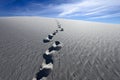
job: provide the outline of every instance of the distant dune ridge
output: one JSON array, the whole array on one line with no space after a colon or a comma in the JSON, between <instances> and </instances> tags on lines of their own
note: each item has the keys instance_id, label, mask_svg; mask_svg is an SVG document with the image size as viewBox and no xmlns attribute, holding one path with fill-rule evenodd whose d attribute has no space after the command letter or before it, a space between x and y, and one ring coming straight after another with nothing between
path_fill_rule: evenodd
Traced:
<instances>
[{"instance_id":1,"label":"distant dune ridge","mask_svg":"<svg viewBox=\"0 0 120 80\"><path fill-rule=\"evenodd\" d=\"M51 68L54 67L50 74L45 78L43 79L50 80L120 80L120 25L118 24L110 24L93 22L74 20L57 19L60 23L62 26L63 30L61 31L64 31L56 34L57 30L60 26L56 27L56 22L54 18L32 17L1 17L0 20L0 80L32 80L34 76L38 71L40 68L40 64L41 64L45 61L46 55L42 55L48 51L51 46L55 41L59 41L64 43L64 47L57 53L60 55L54 54L53 57L53 61L54 65L50 64ZM50 40L50 42L46 43L42 42L47 36Z\"/></svg>"}]
</instances>

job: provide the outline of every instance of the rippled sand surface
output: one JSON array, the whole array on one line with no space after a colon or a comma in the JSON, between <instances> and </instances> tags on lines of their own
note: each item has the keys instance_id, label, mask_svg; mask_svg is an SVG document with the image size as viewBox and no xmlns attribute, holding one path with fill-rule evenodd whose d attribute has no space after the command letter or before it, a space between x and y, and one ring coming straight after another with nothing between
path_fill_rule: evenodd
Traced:
<instances>
[{"instance_id":1,"label":"rippled sand surface","mask_svg":"<svg viewBox=\"0 0 120 80\"><path fill-rule=\"evenodd\" d=\"M54 55L54 67L52 72L48 77L49 80L120 80L120 25L110 24L98 23L94 22L80 21L71 20L57 19L60 23L64 29L64 31L59 33L54 37L53 42L47 43L43 43L43 39L49 34L56 30L56 23L55 19L51 18L31 17L1 17L0 20L0 80L32 80L33 77L39 69L41 64L43 60L42 56L46 50L50 47L55 40L61 41L64 45L64 47L59 51L59 55Z\"/></svg>"}]
</instances>

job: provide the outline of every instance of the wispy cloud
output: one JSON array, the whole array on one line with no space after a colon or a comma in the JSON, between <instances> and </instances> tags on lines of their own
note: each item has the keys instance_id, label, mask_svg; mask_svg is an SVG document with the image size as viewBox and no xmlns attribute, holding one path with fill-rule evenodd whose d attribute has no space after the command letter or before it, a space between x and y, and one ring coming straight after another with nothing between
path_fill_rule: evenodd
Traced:
<instances>
[{"instance_id":1,"label":"wispy cloud","mask_svg":"<svg viewBox=\"0 0 120 80\"><path fill-rule=\"evenodd\" d=\"M72 18L75 14L75 16L80 16L78 17L83 16L93 17L100 18L102 15L103 17L104 18L108 18L104 16L106 16L113 17L117 15L115 14L119 14L120 10L120 3L119 5L120 1L120 0L84 0L80 2L66 4L62 4L55 7L61 12L57 15L60 17L65 17L69 16L69 17L71 16Z\"/></svg>"},{"instance_id":2,"label":"wispy cloud","mask_svg":"<svg viewBox=\"0 0 120 80\"><path fill-rule=\"evenodd\" d=\"M61 2L60 4L56 4L56 3L58 0L54 3L48 3L47 5L43 3L39 3L38 1L38 3L34 2L28 3L27 5L18 7L14 6L13 8L8 11L2 11L0 10L1 11L0 15L4 15L5 12L8 16L9 14L12 15L22 15L39 16L53 17L57 17L68 18L74 19L78 18L76 19L92 20L104 19L111 18L117 18L117 21L119 17L120 19L120 0L67 0L67 3L62 2L64 0L61 0Z\"/></svg>"},{"instance_id":3,"label":"wispy cloud","mask_svg":"<svg viewBox=\"0 0 120 80\"><path fill-rule=\"evenodd\" d=\"M92 17L88 19L96 19L109 18L116 17L120 17L120 13L114 13L115 14L102 15L104 16Z\"/></svg>"},{"instance_id":4,"label":"wispy cloud","mask_svg":"<svg viewBox=\"0 0 120 80\"><path fill-rule=\"evenodd\" d=\"M88 17L88 19L92 18L90 19L104 18L113 17L120 13L120 7L119 9L120 5L120 0L76 0L76 3L75 1L71 3L62 3L58 5L59 4L55 4L51 3L47 5L40 3L31 3L24 8L25 7L18 9L19 8L14 9L16 13L16 14L21 12L21 14L24 13L22 14L38 15L54 15L55 18L55 16L58 17L65 17L63 18L70 17L68 18L73 17Z\"/></svg>"}]
</instances>

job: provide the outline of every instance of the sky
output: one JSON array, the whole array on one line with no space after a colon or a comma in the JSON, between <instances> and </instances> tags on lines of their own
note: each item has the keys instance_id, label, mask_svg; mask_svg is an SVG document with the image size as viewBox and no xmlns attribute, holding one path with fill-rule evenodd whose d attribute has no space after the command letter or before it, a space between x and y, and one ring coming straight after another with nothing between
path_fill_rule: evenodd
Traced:
<instances>
[{"instance_id":1,"label":"sky","mask_svg":"<svg viewBox=\"0 0 120 80\"><path fill-rule=\"evenodd\" d=\"M0 0L0 15L1 17L8 16L38 16L45 17L62 18L68 19L83 20L99 22L110 23L120 24L120 0Z\"/></svg>"}]
</instances>

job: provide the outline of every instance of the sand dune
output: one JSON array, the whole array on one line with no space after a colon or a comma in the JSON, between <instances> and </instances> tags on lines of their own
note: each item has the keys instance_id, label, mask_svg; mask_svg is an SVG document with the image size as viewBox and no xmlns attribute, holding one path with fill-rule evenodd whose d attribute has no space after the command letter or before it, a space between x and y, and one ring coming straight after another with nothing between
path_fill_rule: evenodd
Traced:
<instances>
[{"instance_id":1,"label":"sand dune","mask_svg":"<svg viewBox=\"0 0 120 80\"><path fill-rule=\"evenodd\" d=\"M48 43L44 43L43 40L47 37L51 38L50 37L51 34L57 29L56 24L56 20L52 18L30 17L1 17L0 20L0 80L32 80L32 79L39 70L40 69L40 65L42 64L44 60L43 55L44 54L46 50L52 46L55 41L59 41L63 43L64 47L60 48L62 49L58 51L58 54L53 55L54 57L53 58L54 62L53 67L54 67L50 75L46 78L49 80L120 80L120 25L110 24L92 22L82 21L69 20L61 19L57 19L60 23L64 31L63 31L59 33L59 32L55 35L53 35L52 40Z\"/></svg>"}]
</instances>

